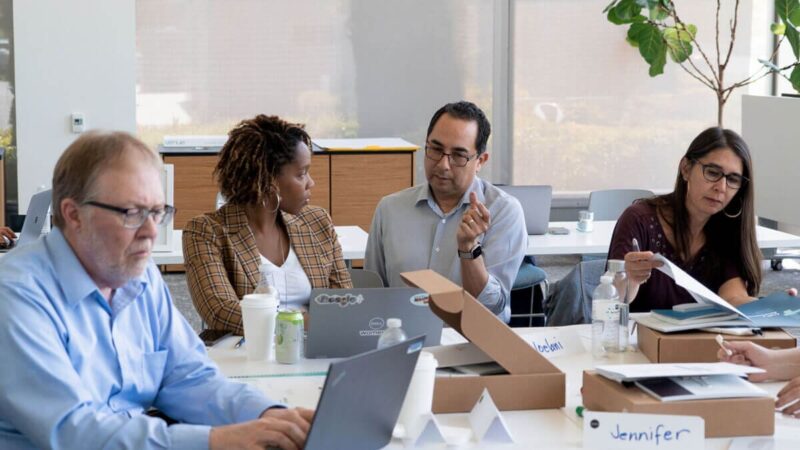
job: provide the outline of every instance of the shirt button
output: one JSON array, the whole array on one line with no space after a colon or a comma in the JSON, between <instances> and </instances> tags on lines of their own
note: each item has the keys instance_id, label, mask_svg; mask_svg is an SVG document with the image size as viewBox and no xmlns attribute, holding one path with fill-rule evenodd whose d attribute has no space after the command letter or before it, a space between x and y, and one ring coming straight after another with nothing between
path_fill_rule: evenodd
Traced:
<instances>
[{"instance_id":1,"label":"shirt button","mask_svg":"<svg viewBox=\"0 0 800 450\"><path fill-rule=\"evenodd\" d=\"M443 220L441 221L443 224L447 222L446 221L445 219L441 219Z\"/></svg>"},{"instance_id":2,"label":"shirt button","mask_svg":"<svg viewBox=\"0 0 800 450\"><path fill-rule=\"evenodd\" d=\"M440 250L439 246L438 248L437 246L435 249L436 252L439 252Z\"/></svg>"}]
</instances>

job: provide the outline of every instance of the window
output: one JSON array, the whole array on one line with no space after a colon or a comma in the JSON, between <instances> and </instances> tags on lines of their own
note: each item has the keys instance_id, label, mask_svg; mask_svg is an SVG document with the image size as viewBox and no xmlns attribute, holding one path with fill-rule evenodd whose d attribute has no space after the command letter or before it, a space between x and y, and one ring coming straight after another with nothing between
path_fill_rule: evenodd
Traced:
<instances>
[{"instance_id":1,"label":"window","mask_svg":"<svg viewBox=\"0 0 800 450\"><path fill-rule=\"evenodd\" d=\"M556 191L584 191L612 188L672 189L679 160L694 137L705 128L716 124L716 98L713 92L669 61L662 76L648 77L648 67L637 51L625 42L627 27L611 25L601 11L606 3L588 0L518 0L515 5L514 30L514 125L513 184L551 184ZM769 40L767 2L742 1L735 50L725 76L730 83L747 77L769 51L758 47L764 39ZM715 0L678 1L679 11L683 20L697 25L699 42L706 52L713 51ZM770 82L768 77L751 89L738 89L726 104L724 125L737 131L741 129L740 96L744 93L761 93ZM722 19L723 31L728 20ZM693 59L701 58L696 50Z\"/></svg>"},{"instance_id":2,"label":"window","mask_svg":"<svg viewBox=\"0 0 800 450\"><path fill-rule=\"evenodd\" d=\"M150 144L158 144L166 134L224 134L238 121L259 113L274 114L306 124L312 138L398 136L422 146L430 117L441 104L468 97L491 113L492 62L493 2L479 1L303 0L291 2L269 2L258 0L216 0L194 1L136 0L138 70L137 81L137 132Z\"/></svg>"},{"instance_id":3,"label":"window","mask_svg":"<svg viewBox=\"0 0 800 450\"><path fill-rule=\"evenodd\" d=\"M4 220L7 215L10 220L17 212L17 175L15 127L16 123L14 85L13 23L12 0L0 0L0 148L4 149L3 163L5 171L0 176L0 225L11 223ZM7 191L3 192L3 183ZM6 211L1 207L5 205Z\"/></svg>"}]
</instances>

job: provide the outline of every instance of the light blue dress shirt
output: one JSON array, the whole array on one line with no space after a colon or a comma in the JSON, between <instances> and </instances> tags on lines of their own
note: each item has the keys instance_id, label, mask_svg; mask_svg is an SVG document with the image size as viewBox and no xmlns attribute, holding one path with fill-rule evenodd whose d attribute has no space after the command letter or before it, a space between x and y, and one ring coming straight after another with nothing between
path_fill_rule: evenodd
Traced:
<instances>
[{"instance_id":1,"label":"light blue dress shirt","mask_svg":"<svg viewBox=\"0 0 800 450\"><path fill-rule=\"evenodd\" d=\"M110 307L86 272L60 231L55 228L49 235L27 246L13 251L0 260L0 347L3 357L0 373L0 449L50 448L73 449L125 448L138 449L163 448L207 448L210 427L255 419L266 409L277 405L254 388L226 379L207 355L202 342L174 306L166 286L152 261L144 273L115 291ZM168 427L164 421L143 414L150 406L183 423Z\"/></svg>"},{"instance_id":2,"label":"light blue dress shirt","mask_svg":"<svg viewBox=\"0 0 800 450\"><path fill-rule=\"evenodd\" d=\"M488 282L478 297L479 301L506 322L510 319L510 291L527 248L527 237L523 212L518 200L477 176L461 200L461 204L446 214L437 205L427 183L403 190L385 197L381 200L374 215L369 235L365 259L365 269L377 272L389 287L407 286L399 275L403 272L426 269L431 269L462 286L460 259L457 253L457 231L463 215L470 206L469 194L475 192L478 200L486 206L492 216L489 230L479 237L483 250L484 263L489 275Z\"/></svg>"}]
</instances>

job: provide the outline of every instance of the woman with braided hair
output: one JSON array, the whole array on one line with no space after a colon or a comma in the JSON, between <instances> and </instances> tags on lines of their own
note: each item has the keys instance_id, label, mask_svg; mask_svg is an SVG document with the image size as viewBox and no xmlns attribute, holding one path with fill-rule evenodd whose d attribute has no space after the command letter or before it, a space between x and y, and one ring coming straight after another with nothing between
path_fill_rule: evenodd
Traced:
<instances>
[{"instance_id":1,"label":"woman with braided hair","mask_svg":"<svg viewBox=\"0 0 800 450\"><path fill-rule=\"evenodd\" d=\"M188 286L195 306L208 327L243 334L240 298L254 291L260 278L260 266L265 266L283 304L295 308L305 308L312 288L348 288L352 285L330 216L323 208L308 205L314 183L309 175L311 140L302 125L290 123L276 116L259 115L251 119L242 121L229 134L229 138L221 150L214 174L227 203L216 211L193 218L183 229L183 246Z\"/></svg>"}]
</instances>

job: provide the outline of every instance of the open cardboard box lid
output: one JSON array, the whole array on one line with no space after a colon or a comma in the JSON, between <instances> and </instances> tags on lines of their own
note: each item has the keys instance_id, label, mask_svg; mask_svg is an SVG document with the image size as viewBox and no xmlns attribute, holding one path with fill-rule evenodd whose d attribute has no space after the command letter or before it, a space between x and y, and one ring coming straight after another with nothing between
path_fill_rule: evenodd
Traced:
<instances>
[{"instance_id":1,"label":"open cardboard box lid","mask_svg":"<svg viewBox=\"0 0 800 450\"><path fill-rule=\"evenodd\" d=\"M462 288L445 277L432 270L422 270L401 273L401 277L411 286L421 288L430 295L429 306L436 315L489 356L512 375L562 373L559 369L543 356L495 315Z\"/></svg>"}]
</instances>

